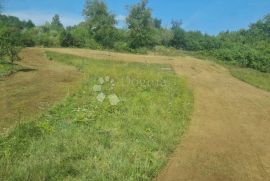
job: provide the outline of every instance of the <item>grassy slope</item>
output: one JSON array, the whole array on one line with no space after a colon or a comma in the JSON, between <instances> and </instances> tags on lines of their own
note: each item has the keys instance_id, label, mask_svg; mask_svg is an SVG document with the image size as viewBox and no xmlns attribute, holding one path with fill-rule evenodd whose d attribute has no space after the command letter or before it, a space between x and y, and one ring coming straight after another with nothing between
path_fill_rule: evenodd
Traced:
<instances>
[{"instance_id":1,"label":"grassy slope","mask_svg":"<svg viewBox=\"0 0 270 181\"><path fill-rule=\"evenodd\" d=\"M230 70L232 75L237 78L241 80L257 87L265 90L270 91L270 73L264 73L251 69L245 68L229 67Z\"/></svg>"},{"instance_id":2,"label":"grassy slope","mask_svg":"<svg viewBox=\"0 0 270 181\"><path fill-rule=\"evenodd\" d=\"M9 75L18 71L21 69L22 69L22 67L18 65L15 64L13 65L9 63L3 62L0 61L0 78L5 76L8 75Z\"/></svg>"},{"instance_id":3,"label":"grassy slope","mask_svg":"<svg viewBox=\"0 0 270 181\"><path fill-rule=\"evenodd\" d=\"M190 55L196 57L200 59L205 59L213 61L222 65L228 68L233 76L249 84L264 90L269 91L270 91L270 73L264 73L253 69L240 67L231 63L227 63L223 61L217 59L213 57L200 54L196 53L190 53Z\"/></svg>"},{"instance_id":4,"label":"grassy slope","mask_svg":"<svg viewBox=\"0 0 270 181\"><path fill-rule=\"evenodd\" d=\"M169 66L163 65L149 65L134 63L126 63L106 61L99 61L48 52L48 56L54 60L74 65L85 72L85 79L80 89L73 95L67 98L60 104L34 122L18 126L6 137L0 138L0 178L7 180L83 180L151 180L166 162L168 155L173 149L182 134L191 114L192 106L192 95L184 80L178 77L172 72L165 72L161 68ZM115 87L113 92L119 96L122 101L116 106L110 106L108 99L101 103L96 100L97 93L93 91L93 87L97 82L97 78L109 76L115 80Z\"/></svg>"}]
</instances>

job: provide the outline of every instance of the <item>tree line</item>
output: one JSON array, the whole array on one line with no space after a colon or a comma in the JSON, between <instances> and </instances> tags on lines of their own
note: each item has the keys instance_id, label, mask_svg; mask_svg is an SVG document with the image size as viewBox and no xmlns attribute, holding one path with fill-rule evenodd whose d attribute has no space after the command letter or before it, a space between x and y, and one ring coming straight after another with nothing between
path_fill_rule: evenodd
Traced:
<instances>
[{"instance_id":1,"label":"tree line","mask_svg":"<svg viewBox=\"0 0 270 181\"><path fill-rule=\"evenodd\" d=\"M249 29L243 29L233 32L222 32L215 36L204 34L199 31L187 31L183 29L181 21L172 21L171 28L163 28L161 20L153 17L151 9L148 6L148 0L141 0L140 2L129 7L129 12L126 18L127 28L116 28L117 23L116 16L110 12L104 1L100 0L86 0L83 12L85 20L77 25L68 27L64 27L60 19L59 15L55 15L50 22L48 22L41 26L37 26L30 21L21 21L16 17L0 15L0 47L1 51L0 56L8 55L14 61L17 57L12 55L18 52L19 47L30 47L34 46L53 47L72 47L98 49L113 49L117 51L123 51L144 53L152 49L157 46L170 47L195 52L202 55L210 56L223 61L245 67L253 68L263 72L270 72L270 15L250 25Z\"/></svg>"}]
</instances>

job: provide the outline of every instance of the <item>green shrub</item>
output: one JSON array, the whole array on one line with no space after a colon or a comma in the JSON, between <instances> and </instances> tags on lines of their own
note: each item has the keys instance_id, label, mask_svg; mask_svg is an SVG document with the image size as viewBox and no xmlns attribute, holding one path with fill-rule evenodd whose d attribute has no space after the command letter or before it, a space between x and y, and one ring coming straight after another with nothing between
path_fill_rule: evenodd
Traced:
<instances>
[{"instance_id":1,"label":"green shrub","mask_svg":"<svg viewBox=\"0 0 270 181\"><path fill-rule=\"evenodd\" d=\"M145 47L140 47L142 48L133 49L132 48L130 52L132 53L141 54L147 54L149 49Z\"/></svg>"},{"instance_id":2,"label":"green shrub","mask_svg":"<svg viewBox=\"0 0 270 181\"><path fill-rule=\"evenodd\" d=\"M102 49L102 46L93 39L91 38L86 38L84 47L92 49Z\"/></svg>"},{"instance_id":3,"label":"green shrub","mask_svg":"<svg viewBox=\"0 0 270 181\"><path fill-rule=\"evenodd\" d=\"M121 51L127 52L128 51L130 51L130 49L128 43L124 42L116 42L114 45L114 50L122 52Z\"/></svg>"},{"instance_id":4,"label":"green shrub","mask_svg":"<svg viewBox=\"0 0 270 181\"><path fill-rule=\"evenodd\" d=\"M259 51L255 49L245 46L233 46L235 47L228 48L224 48L211 51L205 51L201 54L212 56L217 59L231 64L238 65L242 67L246 67L255 69L264 72L270 72L270 56Z\"/></svg>"},{"instance_id":5,"label":"green shrub","mask_svg":"<svg viewBox=\"0 0 270 181\"><path fill-rule=\"evenodd\" d=\"M0 30L0 59L5 59L5 58L12 63L19 60L20 59L18 55L21 49L19 46L20 44L21 37L19 32L14 28L3 28L1 29Z\"/></svg>"}]
</instances>

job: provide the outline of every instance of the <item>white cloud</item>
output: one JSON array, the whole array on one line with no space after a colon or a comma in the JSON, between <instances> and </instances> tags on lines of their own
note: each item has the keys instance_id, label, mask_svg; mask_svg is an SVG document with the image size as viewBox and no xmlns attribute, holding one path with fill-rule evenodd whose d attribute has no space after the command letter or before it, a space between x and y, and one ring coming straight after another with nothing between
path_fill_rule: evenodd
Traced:
<instances>
[{"instance_id":1,"label":"white cloud","mask_svg":"<svg viewBox=\"0 0 270 181\"><path fill-rule=\"evenodd\" d=\"M120 22L125 22L126 18L126 16L122 15L117 15L116 18L117 21Z\"/></svg>"},{"instance_id":2,"label":"white cloud","mask_svg":"<svg viewBox=\"0 0 270 181\"><path fill-rule=\"evenodd\" d=\"M22 20L31 20L37 25L43 25L46 21L50 22L52 18L55 14L53 13L44 12L32 11L15 11L13 12L5 12L6 15L16 16ZM62 23L66 26L70 26L75 25L83 21L83 17L78 16L70 14L61 14L59 13L61 20Z\"/></svg>"},{"instance_id":3,"label":"white cloud","mask_svg":"<svg viewBox=\"0 0 270 181\"><path fill-rule=\"evenodd\" d=\"M118 28L122 28L126 26L126 16L122 15L118 15L114 18L117 20L117 26Z\"/></svg>"},{"instance_id":4,"label":"white cloud","mask_svg":"<svg viewBox=\"0 0 270 181\"><path fill-rule=\"evenodd\" d=\"M37 25L42 25L46 23L44 22L50 22L52 18L55 14L50 12L34 11L12 11L8 12L5 12L4 14L18 17L19 18L22 20L31 20ZM75 15L76 14L71 14L59 13L61 21L64 25L65 26L70 26L75 25L83 21L85 19L81 16ZM114 18L118 21L117 27L121 28L124 27L125 27L126 17L127 16L122 15L118 15Z\"/></svg>"}]
</instances>

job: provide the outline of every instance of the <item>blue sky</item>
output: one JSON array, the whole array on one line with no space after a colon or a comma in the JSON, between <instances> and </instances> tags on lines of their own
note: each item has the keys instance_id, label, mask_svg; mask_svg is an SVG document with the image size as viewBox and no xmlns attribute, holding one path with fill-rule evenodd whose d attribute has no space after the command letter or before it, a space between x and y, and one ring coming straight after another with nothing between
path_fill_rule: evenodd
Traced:
<instances>
[{"instance_id":1,"label":"blue sky","mask_svg":"<svg viewBox=\"0 0 270 181\"><path fill-rule=\"evenodd\" d=\"M182 20L184 28L188 30L199 30L205 33L212 34L216 34L221 31L230 30L237 30L241 28L247 28L250 23L254 22L270 12L270 0L149 0L149 6L153 11L153 16L163 20L163 26L169 27L172 19L177 20ZM6 14L18 16L22 19L30 19L37 24L40 25L46 21L50 21L51 17L56 13L61 15L62 21L65 25L73 25L83 20L82 11L84 4L84 0L1 0L4 5L4 11ZM139 1L140 0L105 0L111 12L115 14L121 25L122 25L126 15L128 14L127 5L130 5Z\"/></svg>"}]
</instances>

